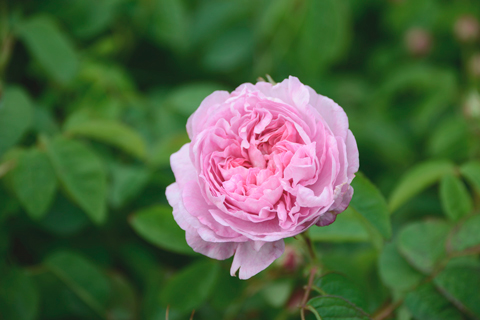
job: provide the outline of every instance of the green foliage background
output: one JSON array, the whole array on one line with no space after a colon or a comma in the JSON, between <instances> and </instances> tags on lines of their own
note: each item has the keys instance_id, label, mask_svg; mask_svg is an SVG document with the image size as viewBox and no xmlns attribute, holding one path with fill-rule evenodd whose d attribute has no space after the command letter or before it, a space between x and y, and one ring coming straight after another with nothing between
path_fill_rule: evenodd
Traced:
<instances>
[{"instance_id":1,"label":"green foliage background","mask_svg":"<svg viewBox=\"0 0 480 320\"><path fill-rule=\"evenodd\" d=\"M299 305L305 306L307 319L480 319L480 35L463 38L458 18L480 19L479 0L127 0L0 0L0 318L7 320L60 319L167 319L184 319L195 309L194 319L300 319ZM355 194L350 207L329 227L311 228L306 236L287 240L287 253L264 272L245 282L229 276L230 261L214 261L194 253L186 244L183 231L174 222L164 194L166 186L175 181L169 166L169 155L188 141L185 130L186 119L213 90L229 90L269 73L277 82L292 74L319 92L336 100L346 111L359 147L362 173L354 181ZM313 275L308 305L302 301L309 274ZM311 241L315 258L307 249Z\"/></svg>"}]
</instances>

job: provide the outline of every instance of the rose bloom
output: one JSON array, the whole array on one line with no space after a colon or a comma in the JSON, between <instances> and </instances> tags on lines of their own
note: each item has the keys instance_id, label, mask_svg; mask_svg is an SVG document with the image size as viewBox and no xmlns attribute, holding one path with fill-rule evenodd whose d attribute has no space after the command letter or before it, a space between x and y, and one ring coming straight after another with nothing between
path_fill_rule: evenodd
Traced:
<instances>
[{"instance_id":1,"label":"rose bloom","mask_svg":"<svg viewBox=\"0 0 480 320\"><path fill-rule=\"evenodd\" d=\"M294 77L290 77L281 83L275 85L265 82L243 84L231 93L224 91L216 91L204 99L200 106L188 120L187 129L191 141L171 156L171 164L176 180L166 191L167 199L172 207L175 220L186 233L186 241L195 251L215 259L226 259L234 255L231 271L233 277L239 269L239 279L247 279L264 269L284 252L284 238L297 235L313 225L326 226L335 221L337 215L346 209L353 195L353 189L350 184L359 166L358 150L355 139L348 127L348 119L343 109L332 100L317 93Z\"/></svg>"}]
</instances>

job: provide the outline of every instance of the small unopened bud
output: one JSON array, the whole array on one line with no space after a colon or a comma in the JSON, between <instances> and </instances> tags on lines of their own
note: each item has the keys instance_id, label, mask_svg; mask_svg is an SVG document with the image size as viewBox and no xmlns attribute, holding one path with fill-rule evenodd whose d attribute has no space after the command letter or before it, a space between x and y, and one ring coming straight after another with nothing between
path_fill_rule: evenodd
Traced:
<instances>
[{"instance_id":1,"label":"small unopened bud","mask_svg":"<svg viewBox=\"0 0 480 320\"><path fill-rule=\"evenodd\" d=\"M302 264L303 262L303 258L301 254L300 254L295 246L286 244L284 253L279 261L280 264L282 268L283 269L288 272L292 273L296 271Z\"/></svg>"},{"instance_id":2,"label":"small unopened bud","mask_svg":"<svg viewBox=\"0 0 480 320\"><path fill-rule=\"evenodd\" d=\"M480 119L480 95L475 89L468 94L466 98L463 106L463 110L464 114L467 119Z\"/></svg>"},{"instance_id":3,"label":"small unopened bud","mask_svg":"<svg viewBox=\"0 0 480 320\"><path fill-rule=\"evenodd\" d=\"M471 57L468 64L469 70L471 74L474 78L480 78L480 53L477 53Z\"/></svg>"},{"instance_id":4,"label":"small unopened bud","mask_svg":"<svg viewBox=\"0 0 480 320\"><path fill-rule=\"evenodd\" d=\"M427 55L430 51L432 47L432 39L431 34L427 31L423 29L419 28L411 28L406 32L405 37L405 42L408 52L414 56L423 56Z\"/></svg>"},{"instance_id":5,"label":"small unopened bud","mask_svg":"<svg viewBox=\"0 0 480 320\"><path fill-rule=\"evenodd\" d=\"M295 290L294 290L289 299L287 302L286 306L288 311L294 313L294 312L298 312L298 308L301 307L302 301L304 294L304 289L300 288L299 288Z\"/></svg>"},{"instance_id":6,"label":"small unopened bud","mask_svg":"<svg viewBox=\"0 0 480 320\"><path fill-rule=\"evenodd\" d=\"M460 17L459 17L455 23L454 27L454 31L456 36L459 41L464 42L471 42L477 39L480 35L480 25L478 21L474 16L470 15L465 15Z\"/></svg>"}]
</instances>

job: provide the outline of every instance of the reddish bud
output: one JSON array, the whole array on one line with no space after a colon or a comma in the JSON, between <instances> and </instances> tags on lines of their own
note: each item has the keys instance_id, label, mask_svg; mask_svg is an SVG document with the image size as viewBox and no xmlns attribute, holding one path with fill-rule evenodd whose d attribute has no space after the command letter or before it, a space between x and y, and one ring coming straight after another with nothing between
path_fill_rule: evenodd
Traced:
<instances>
[{"instance_id":1,"label":"reddish bud","mask_svg":"<svg viewBox=\"0 0 480 320\"><path fill-rule=\"evenodd\" d=\"M295 246L286 244L288 245L285 246L285 251L280 260L279 261L281 268L288 272L293 273L301 266L303 262L303 258L301 254L298 252Z\"/></svg>"},{"instance_id":2,"label":"reddish bud","mask_svg":"<svg viewBox=\"0 0 480 320\"><path fill-rule=\"evenodd\" d=\"M480 35L480 25L478 21L474 16L468 15L464 15L457 19L454 26L454 32L457 38L461 42L470 42L476 40Z\"/></svg>"},{"instance_id":3,"label":"reddish bud","mask_svg":"<svg viewBox=\"0 0 480 320\"><path fill-rule=\"evenodd\" d=\"M414 56L424 56L428 54L431 50L432 46L432 39L431 34L427 31L423 29L419 28L411 28L406 32L405 37L405 42L408 52Z\"/></svg>"}]
</instances>

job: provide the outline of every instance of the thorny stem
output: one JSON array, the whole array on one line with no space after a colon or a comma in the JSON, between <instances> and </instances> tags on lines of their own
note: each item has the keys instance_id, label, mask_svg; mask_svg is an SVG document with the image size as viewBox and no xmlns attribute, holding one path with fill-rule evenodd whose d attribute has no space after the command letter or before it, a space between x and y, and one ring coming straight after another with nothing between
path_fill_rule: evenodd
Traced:
<instances>
[{"instance_id":1,"label":"thorny stem","mask_svg":"<svg viewBox=\"0 0 480 320\"><path fill-rule=\"evenodd\" d=\"M315 264L317 261L317 259L315 251L313 247L313 244L311 240L308 235L305 232L301 234L301 235L306 244L309 256L311 260L311 262Z\"/></svg>"},{"instance_id":2,"label":"thorny stem","mask_svg":"<svg viewBox=\"0 0 480 320\"><path fill-rule=\"evenodd\" d=\"M301 319L304 320L305 320L305 317L304 312L307 307L306 304L308 300L309 295L312 288L314 278L317 271L317 267L315 266L314 265L310 271L310 274L308 282L303 299L302 298L301 309Z\"/></svg>"},{"instance_id":3,"label":"thorny stem","mask_svg":"<svg viewBox=\"0 0 480 320\"><path fill-rule=\"evenodd\" d=\"M376 315L374 315L373 320L383 320L388 318L403 302L403 300L399 300L399 301L392 303L388 305L376 312Z\"/></svg>"}]
</instances>

